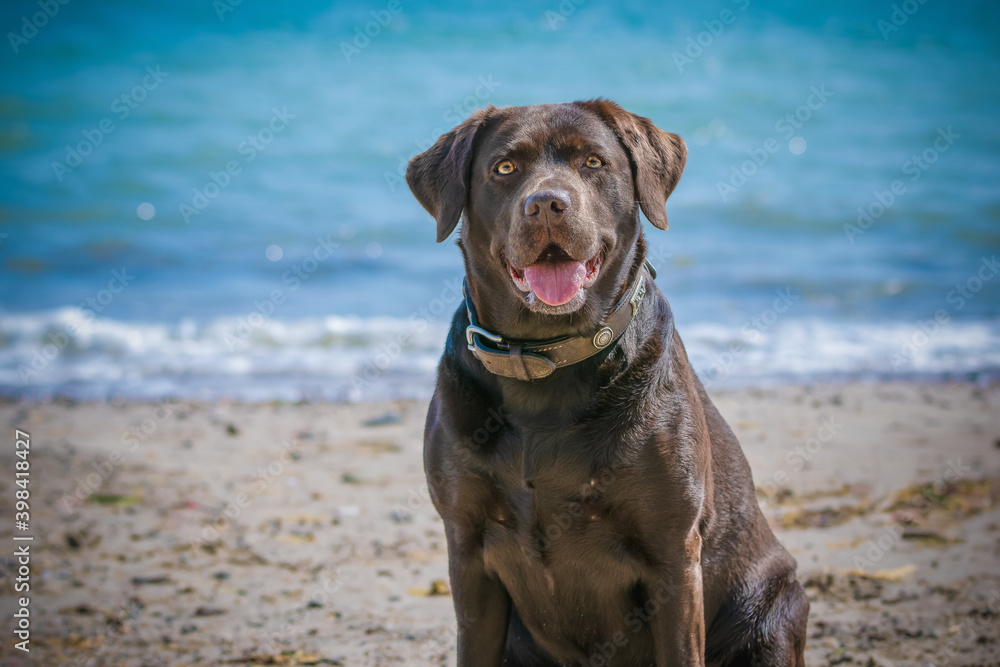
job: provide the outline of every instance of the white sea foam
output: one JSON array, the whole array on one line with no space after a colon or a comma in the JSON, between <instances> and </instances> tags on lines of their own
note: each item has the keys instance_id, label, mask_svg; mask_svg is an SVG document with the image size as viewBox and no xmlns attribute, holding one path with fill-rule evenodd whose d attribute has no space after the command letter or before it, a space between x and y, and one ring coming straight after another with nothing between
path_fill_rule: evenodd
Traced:
<instances>
[{"instance_id":1,"label":"white sea foam","mask_svg":"<svg viewBox=\"0 0 1000 667\"><path fill-rule=\"evenodd\" d=\"M60 395L81 398L227 397L247 400L364 399L402 396L429 397L447 331L448 323L380 317L331 316L293 320L266 319L254 328L243 318L217 318L201 324L188 319L172 324L116 321L100 318L89 321L83 311L65 307L51 312L0 315L0 394L33 398ZM930 332L918 322L847 323L816 319L784 319L764 333L709 323L682 325L681 333L695 369L709 387L827 379L913 377L938 378L1000 375L1000 321L952 321Z\"/></svg>"}]
</instances>

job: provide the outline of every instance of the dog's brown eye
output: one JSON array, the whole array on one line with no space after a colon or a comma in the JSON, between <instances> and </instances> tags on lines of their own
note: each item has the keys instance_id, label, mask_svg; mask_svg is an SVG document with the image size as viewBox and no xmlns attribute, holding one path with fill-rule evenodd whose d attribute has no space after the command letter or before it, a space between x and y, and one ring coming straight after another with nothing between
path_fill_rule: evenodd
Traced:
<instances>
[{"instance_id":1,"label":"dog's brown eye","mask_svg":"<svg viewBox=\"0 0 1000 667\"><path fill-rule=\"evenodd\" d=\"M495 167L495 171L499 174L503 175L507 175L512 173L516 170L515 166L512 162L508 160L504 160Z\"/></svg>"},{"instance_id":2,"label":"dog's brown eye","mask_svg":"<svg viewBox=\"0 0 1000 667\"><path fill-rule=\"evenodd\" d=\"M603 163L601 159L595 156L590 156L586 159L585 163L587 167L596 169L603 166Z\"/></svg>"}]
</instances>

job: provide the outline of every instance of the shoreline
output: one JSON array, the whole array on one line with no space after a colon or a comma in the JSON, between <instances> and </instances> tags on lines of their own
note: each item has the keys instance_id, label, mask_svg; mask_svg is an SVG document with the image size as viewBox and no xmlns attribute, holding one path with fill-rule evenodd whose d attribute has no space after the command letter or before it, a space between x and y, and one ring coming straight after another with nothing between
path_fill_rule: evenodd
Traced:
<instances>
[{"instance_id":1,"label":"shoreline","mask_svg":"<svg viewBox=\"0 0 1000 667\"><path fill-rule=\"evenodd\" d=\"M44 534L34 546L32 660L55 664L97 655L99 664L233 664L448 665L454 662L454 618L448 591L444 529L426 494L421 455L426 400L401 399L353 403L201 401L109 403L55 399L49 402L0 402L0 423L32 434L32 516ZM799 562L798 573L812 602L807 664L905 665L935 659L938 664L994 664L1000 656L1000 566L1000 384L890 382L709 390L711 397L739 438L754 474L762 509L778 536ZM4 521L12 514L12 479L0 479ZM0 614L11 619L11 600L2 600ZM2 455L6 470L14 469L9 447Z\"/></svg>"},{"instance_id":2,"label":"shoreline","mask_svg":"<svg viewBox=\"0 0 1000 667\"><path fill-rule=\"evenodd\" d=\"M709 394L714 395L793 388L809 391L848 386L966 386L984 389L1000 386L1000 367L990 367L974 371L947 373L920 372L883 374L875 372L829 373L806 376L790 374L786 376L772 375L734 380L715 381L699 376ZM427 403L433 393L434 377L418 382L409 376L411 388L421 384L425 387L421 390L395 394L388 393L357 398L351 398L340 392L334 397L319 394L293 399L277 397L265 398L246 398L242 396L217 394L207 397L182 394L147 396L118 394L87 397L71 392L38 393L34 395L14 392L4 393L8 387L0 387L0 405L112 405L168 403L218 403L246 405L329 405L336 406L399 402ZM238 384L238 379L230 379L227 384ZM393 378L381 381L392 385Z\"/></svg>"},{"instance_id":3,"label":"shoreline","mask_svg":"<svg viewBox=\"0 0 1000 667\"><path fill-rule=\"evenodd\" d=\"M54 395L95 402L123 395L126 400L148 400L168 395L184 400L236 400L249 402L319 400L338 402L429 397L450 322L421 316L415 319L386 316L317 315L301 318L272 318L256 329L242 330L248 337L233 337L240 318L222 315L203 321L152 322L96 318L88 322L71 307L36 313L8 314L0 320L0 397L45 401ZM925 331L919 318L856 321L805 314L764 320L752 319L685 320L677 322L690 362L711 391L792 385L892 382L1000 382L1000 321L996 317L954 320L932 331Z\"/></svg>"}]
</instances>

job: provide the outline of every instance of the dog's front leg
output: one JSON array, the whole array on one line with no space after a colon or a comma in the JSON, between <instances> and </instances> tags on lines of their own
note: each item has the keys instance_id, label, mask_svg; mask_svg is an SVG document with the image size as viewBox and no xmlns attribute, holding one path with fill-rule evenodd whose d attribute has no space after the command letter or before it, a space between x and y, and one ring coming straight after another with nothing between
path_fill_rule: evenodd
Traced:
<instances>
[{"instance_id":1,"label":"dog's front leg","mask_svg":"<svg viewBox=\"0 0 1000 667\"><path fill-rule=\"evenodd\" d=\"M461 536L459 530L448 530L449 571L457 620L457 667L500 667L504 657L511 603L509 595L501 582L485 570L481 541L471 536Z\"/></svg>"},{"instance_id":2,"label":"dog's front leg","mask_svg":"<svg viewBox=\"0 0 1000 667\"><path fill-rule=\"evenodd\" d=\"M677 554L676 567L656 581L647 583L648 598L657 602L651 613L649 621L654 640L656 667L705 667L705 625L701 554L701 536L694 529L684 541L683 550Z\"/></svg>"}]
</instances>

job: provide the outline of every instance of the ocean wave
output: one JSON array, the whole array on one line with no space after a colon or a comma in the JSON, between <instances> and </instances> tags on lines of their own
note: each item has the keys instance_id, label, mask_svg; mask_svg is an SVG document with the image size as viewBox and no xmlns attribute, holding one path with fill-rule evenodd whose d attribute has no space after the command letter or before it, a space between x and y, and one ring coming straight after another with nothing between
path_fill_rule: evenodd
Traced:
<instances>
[{"instance_id":1,"label":"ocean wave","mask_svg":"<svg viewBox=\"0 0 1000 667\"><path fill-rule=\"evenodd\" d=\"M183 397L204 399L227 398L246 400L365 400L378 398L430 396L448 325L444 322L412 318L331 316L286 320L262 316L221 317L199 323L188 318L172 324L122 321L97 317L87 310L64 308L40 313L8 313L0 316L0 394L34 400L57 395L83 399ZM979 321L851 323L812 318L786 318L768 327L734 327L711 323L695 323L679 326L692 364L708 387L739 386L849 378L901 378L998 377L1000 366L1000 320Z\"/></svg>"}]
</instances>

